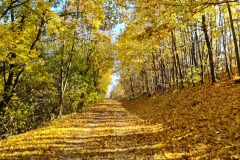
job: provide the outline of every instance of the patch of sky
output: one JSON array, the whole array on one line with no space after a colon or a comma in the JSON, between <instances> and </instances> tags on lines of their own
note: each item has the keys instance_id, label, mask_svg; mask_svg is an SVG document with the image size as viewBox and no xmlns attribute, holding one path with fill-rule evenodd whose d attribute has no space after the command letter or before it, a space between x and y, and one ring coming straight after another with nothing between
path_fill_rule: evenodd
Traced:
<instances>
[{"instance_id":1,"label":"patch of sky","mask_svg":"<svg viewBox=\"0 0 240 160\"><path fill-rule=\"evenodd\" d=\"M113 31L112 42L115 43L116 43L118 37L125 29L125 24L123 23L119 23L121 24L118 24L113 28L112 33Z\"/></svg>"},{"instance_id":2,"label":"patch of sky","mask_svg":"<svg viewBox=\"0 0 240 160\"><path fill-rule=\"evenodd\" d=\"M124 31L126 26L125 25L124 23L119 23L121 24L117 24L112 30L112 42L115 43L117 42L117 39L120 34ZM108 88L108 92L106 96L108 99L110 95L110 93L114 87L115 86L118 84L120 77L118 73L113 73L113 75L111 77L111 83ZM118 62L116 60L115 63L114 70L117 66Z\"/></svg>"}]
</instances>

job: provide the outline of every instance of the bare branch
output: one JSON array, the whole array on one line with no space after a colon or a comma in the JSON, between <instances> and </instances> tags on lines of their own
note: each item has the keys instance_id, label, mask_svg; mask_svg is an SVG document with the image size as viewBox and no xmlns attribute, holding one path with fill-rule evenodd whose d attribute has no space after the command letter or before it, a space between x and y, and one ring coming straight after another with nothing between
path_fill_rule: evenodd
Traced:
<instances>
[{"instance_id":1,"label":"bare branch","mask_svg":"<svg viewBox=\"0 0 240 160\"><path fill-rule=\"evenodd\" d=\"M80 13L83 13L83 11L78 11L80 12L70 12L59 14L60 17L62 17L70 15L76 15Z\"/></svg>"},{"instance_id":2,"label":"bare branch","mask_svg":"<svg viewBox=\"0 0 240 160\"><path fill-rule=\"evenodd\" d=\"M4 17L10 9L12 9L24 4L30 1L31 0L27 0L21 3L17 4L13 6L14 3L18 2L18 0L14 0L16 1L13 1L3 13L0 17L0 19Z\"/></svg>"}]
</instances>

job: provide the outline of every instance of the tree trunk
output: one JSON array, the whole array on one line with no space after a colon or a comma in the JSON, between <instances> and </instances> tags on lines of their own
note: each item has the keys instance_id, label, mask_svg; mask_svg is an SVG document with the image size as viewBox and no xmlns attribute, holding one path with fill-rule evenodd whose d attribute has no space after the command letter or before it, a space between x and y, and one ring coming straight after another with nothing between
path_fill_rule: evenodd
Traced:
<instances>
[{"instance_id":1,"label":"tree trunk","mask_svg":"<svg viewBox=\"0 0 240 160\"><path fill-rule=\"evenodd\" d=\"M226 36L225 38L226 34L226 28L224 33L224 29L222 27L222 40L224 52L225 60L225 66L228 76L229 79L231 79L231 75L228 62L227 50L226 41ZM224 24L225 21L223 20L222 24Z\"/></svg>"},{"instance_id":2,"label":"tree trunk","mask_svg":"<svg viewBox=\"0 0 240 160\"><path fill-rule=\"evenodd\" d=\"M233 21L231 9L229 3L227 3L228 11L230 20L230 24L232 32L233 39L234 43L235 51L237 63L238 75L240 75L240 60L238 47L236 35L235 33Z\"/></svg>"},{"instance_id":3,"label":"tree trunk","mask_svg":"<svg viewBox=\"0 0 240 160\"><path fill-rule=\"evenodd\" d=\"M202 15L202 28L204 33L207 46L208 50L209 62L210 63L211 77L212 83L215 83L216 81L215 72L214 68L213 55L211 47L211 45L207 31L207 28L205 19L205 15Z\"/></svg>"},{"instance_id":4,"label":"tree trunk","mask_svg":"<svg viewBox=\"0 0 240 160\"><path fill-rule=\"evenodd\" d=\"M178 76L178 72L179 74L181 89L183 86L183 77L181 68L179 56L177 52L176 42L176 38L173 32L171 32L172 38L172 46L173 56L175 57L174 62L175 60L176 75L177 78ZM178 77L177 79L177 86L178 84Z\"/></svg>"},{"instance_id":5,"label":"tree trunk","mask_svg":"<svg viewBox=\"0 0 240 160\"><path fill-rule=\"evenodd\" d=\"M21 66L13 62L13 59L16 59L16 53L11 53L10 56L10 60L11 64L9 66L9 71L8 75L7 77L6 75L6 66L4 69L4 92L2 96L3 100L0 101L0 114L3 118L4 117L6 108L9 103L11 100L15 91L16 87L18 84L20 77L23 72L25 68L25 64ZM44 19L42 19L39 25L38 33L37 34L35 39L31 45L29 50L33 50L36 44L39 40L42 33L42 29L45 23ZM21 32L22 30L22 26L24 25L25 21L25 15L22 15L21 19L20 24L18 27ZM14 15L12 10L11 13L11 20L13 24L14 22ZM18 72L14 73L13 69L17 69L17 67L21 68ZM45 16L45 13L42 15ZM6 79L8 76L7 80Z\"/></svg>"},{"instance_id":6,"label":"tree trunk","mask_svg":"<svg viewBox=\"0 0 240 160\"><path fill-rule=\"evenodd\" d=\"M61 61L60 77L60 86L59 101L59 108L60 106L59 116L63 115L62 114L63 106L63 102L64 94L66 90L68 82L70 69L71 68L72 58L72 54L69 55L69 59L67 63L66 71L65 76L65 80L64 77L64 70L63 68L64 62L63 58L64 54L64 46L63 44L63 49ZM73 52L74 45L74 41L73 43L71 52Z\"/></svg>"},{"instance_id":7,"label":"tree trunk","mask_svg":"<svg viewBox=\"0 0 240 160\"><path fill-rule=\"evenodd\" d=\"M143 74L144 72L146 85L147 89L147 92L148 96L151 96L151 90L149 84L149 78L146 70L144 68Z\"/></svg>"},{"instance_id":8,"label":"tree trunk","mask_svg":"<svg viewBox=\"0 0 240 160\"><path fill-rule=\"evenodd\" d=\"M200 61L201 73L201 84L205 83L204 82L204 72L203 57L204 57L202 52L202 55L201 52L200 46L199 42L200 44L197 31L195 31L196 44L197 50L199 56L198 56ZM197 26L196 24L195 26Z\"/></svg>"},{"instance_id":9,"label":"tree trunk","mask_svg":"<svg viewBox=\"0 0 240 160\"><path fill-rule=\"evenodd\" d=\"M176 59L175 52L173 46L173 41L172 44L172 54L173 64L172 68L173 72L172 75L173 73L173 81L175 85L175 82L178 88L178 72ZM176 83L175 81L176 79Z\"/></svg>"},{"instance_id":10,"label":"tree trunk","mask_svg":"<svg viewBox=\"0 0 240 160\"><path fill-rule=\"evenodd\" d=\"M64 95L63 90L64 82L63 77L63 73L64 75L63 71L64 73L63 68L64 63L63 65L64 61L63 59L64 53L64 45L63 43L62 51L60 69L60 84L59 99L59 116L63 115L62 114L63 106L63 93Z\"/></svg>"},{"instance_id":11,"label":"tree trunk","mask_svg":"<svg viewBox=\"0 0 240 160\"><path fill-rule=\"evenodd\" d=\"M154 86L155 84L154 89L158 91L160 90L159 87L159 81L157 72L158 70L157 69L156 60L157 58L156 57L158 56L154 55L153 51L152 54L152 59L154 74Z\"/></svg>"},{"instance_id":12,"label":"tree trunk","mask_svg":"<svg viewBox=\"0 0 240 160\"><path fill-rule=\"evenodd\" d=\"M194 37L194 33L191 33L192 49L191 47L192 60L194 64L195 68L197 68L198 64L197 65L196 54L196 41Z\"/></svg>"},{"instance_id":13,"label":"tree trunk","mask_svg":"<svg viewBox=\"0 0 240 160\"><path fill-rule=\"evenodd\" d=\"M132 77L131 75L129 81L130 79L130 86L132 94L132 97L135 97L135 94L133 86Z\"/></svg>"},{"instance_id":14,"label":"tree trunk","mask_svg":"<svg viewBox=\"0 0 240 160\"><path fill-rule=\"evenodd\" d=\"M162 82L161 86L164 91L166 87L165 88L166 82L165 84L166 80L165 81L166 77L166 74L165 67L163 59L162 58L160 62L161 74L161 78Z\"/></svg>"}]
</instances>

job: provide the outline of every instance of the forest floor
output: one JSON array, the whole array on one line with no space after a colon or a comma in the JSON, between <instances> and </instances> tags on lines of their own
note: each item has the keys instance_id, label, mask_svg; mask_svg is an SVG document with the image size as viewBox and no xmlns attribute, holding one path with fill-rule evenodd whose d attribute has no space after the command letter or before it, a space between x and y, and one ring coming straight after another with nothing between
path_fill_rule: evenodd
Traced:
<instances>
[{"instance_id":1,"label":"forest floor","mask_svg":"<svg viewBox=\"0 0 240 160\"><path fill-rule=\"evenodd\" d=\"M0 159L46 159L120 159L124 160L131 159L154 159L155 153L161 153L162 143L157 141L157 135L163 131L162 125L158 124L152 125L136 116L131 115L123 108L119 102L111 100L106 100L105 102L93 107L91 107L81 113L68 115L63 117L60 119L53 122L48 126L24 133L16 136L12 136L5 140L0 142Z\"/></svg>"},{"instance_id":2,"label":"forest floor","mask_svg":"<svg viewBox=\"0 0 240 160\"><path fill-rule=\"evenodd\" d=\"M156 94L150 97L145 96L126 102L120 103L113 100L108 100L98 105L88 108L80 113L68 115L52 122L47 126L18 135L9 137L9 138L0 142L0 159L95 159L119 159L123 160L134 159L201 159L239 159L240 121L239 117L240 99L240 84L234 84L233 81L218 82L214 85L204 85L192 87L170 93L164 93Z\"/></svg>"},{"instance_id":3,"label":"forest floor","mask_svg":"<svg viewBox=\"0 0 240 160\"><path fill-rule=\"evenodd\" d=\"M192 87L188 87L170 92L158 93L151 96L152 97L144 96L123 103L123 107L127 109L128 112L150 122L152 124L163 124L163 131L158 135L163 138L161 142L165 144L162 150L173 153L169 155L170 159L194 159L220 159L239 160L240 156L240 83L234 83L237 81L223 79L212 85L211 84L199 85Z\"/></svg>"}]
</instances>

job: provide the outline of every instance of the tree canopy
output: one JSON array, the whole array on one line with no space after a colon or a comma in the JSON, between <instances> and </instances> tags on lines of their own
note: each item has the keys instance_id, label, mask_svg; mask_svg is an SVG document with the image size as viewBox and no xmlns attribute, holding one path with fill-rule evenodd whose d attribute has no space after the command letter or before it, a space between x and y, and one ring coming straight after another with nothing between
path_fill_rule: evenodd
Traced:
<instances>
[{"instance_id":1,"label":"tree canopy","mask_svg":"<svg viewBox=\"0 0 240 160\"><path fill-rule=\"evenodd\" d=\"M214 84L218 80L220 72L226 71L229 79L236 78L240 75L240 60L239 56L240 32L240 20L239 1L229 0L216 1L168 0L162 2L155 0L148 1L144 0L66 0L62 1L56 0L47 1L41 0L5 0L0 2L0 113L1 135L20 133L38 126L44 122L71 112L79 112L81 108L97 102L105 97L114 68L121 77L119 85L115 87L113 95L119 98L123 97L132 98L146 93L150 96L155 92L168 90L181 89L186 86L192 86L209 82ZM127 27L117 39L113 40L112 30L118 23L123 24Z\"/></svg>"},{"instance_id":2,"label":"tree canopy","mask_svg":"<svg viewBox=\"0 0 240 160\"><path fill-rule=\"evenodd\" d=\"M126 30L120 36L115 46L117 51L117 58L119 62L118 68L121 78L119 85L122 85L128 97L134 97L142 94L146 92L150 95L156 91L177 88L182 88L189 85L194 85L198 83L205 83L208 77L212 84L217 81L219 71L227 71L230 80L233 76L240 75L239 48L240 37L238 36L240 32L239 24L240 22L239 2L230 0L222 1L200 1L182 0L176 1L170 0L162 2L158 1L133 0L125 1L117 0L122 9L122 22L126 24ZM234 72L236 67L236 73Z\"/></svg>"},{"instance_id":3,"label":"tree canopy","mask_svg":"<svg viewBox=\"0 0 240 160\"><path fill-rule=\"evenodd\" d=\"M0 107L1 135L20 133L35 127L42 123L60 115L79 111L82 107L95 103L104 98L110 81L114 60L114 53L111 39L111 35L109 31L114 25L117 20L117 10L114 12L106 8L113 1L109 0L85 0L61 1L55 0L51 1L37 0L6 0L0 2L0 88Z\"/></svg>"}]
</instances>

